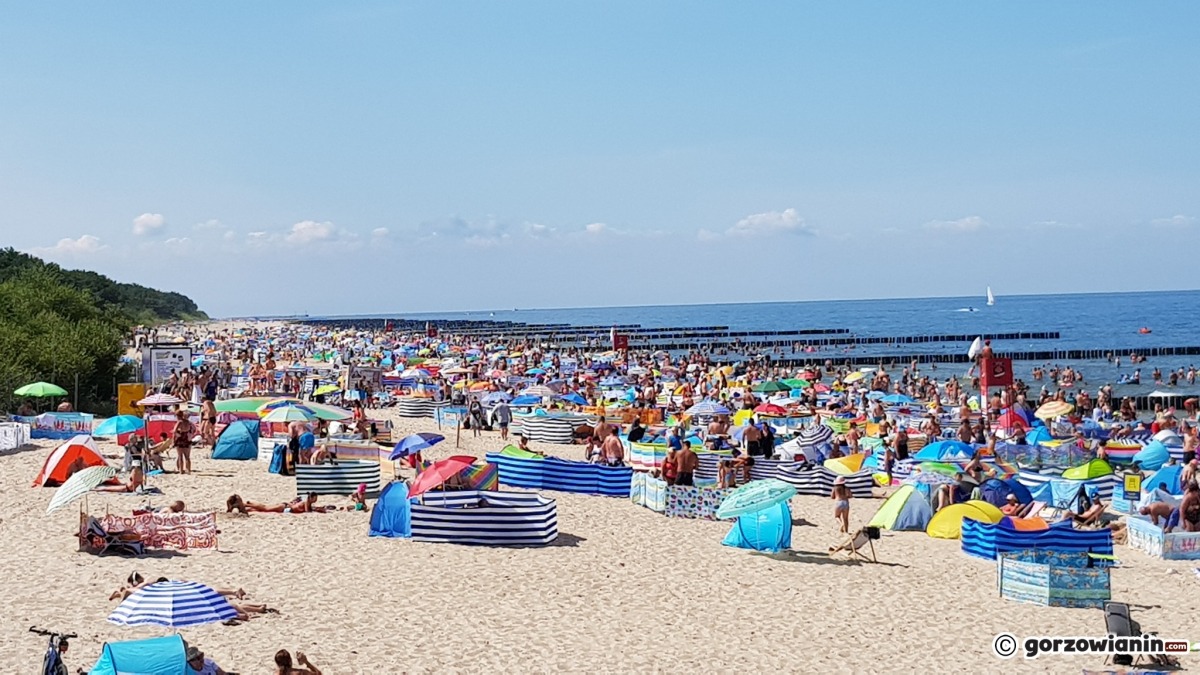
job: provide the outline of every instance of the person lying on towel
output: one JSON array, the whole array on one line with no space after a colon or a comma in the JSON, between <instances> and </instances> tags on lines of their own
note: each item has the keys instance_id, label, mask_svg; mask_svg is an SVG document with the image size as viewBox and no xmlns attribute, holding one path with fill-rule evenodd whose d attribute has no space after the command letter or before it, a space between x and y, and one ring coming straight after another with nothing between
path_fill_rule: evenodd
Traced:
<instances>
[{"instance_id":1,"label":"person lying on towel","mask_svg":"<svg viewBox=\"0 0 1200 675\"><path fill-rule=\"evenodd\" d=\"M270 505L244 500L237 494L231 495L227 500L227 513L236 510L244 515L249 515L250 512L273 513L291 513L295 514L308 513L323 513L336 509L336 507L322 506L316 505L318 495L311 493L303 497L299 497L291 502Z\"/></svg>"}]
</instances>

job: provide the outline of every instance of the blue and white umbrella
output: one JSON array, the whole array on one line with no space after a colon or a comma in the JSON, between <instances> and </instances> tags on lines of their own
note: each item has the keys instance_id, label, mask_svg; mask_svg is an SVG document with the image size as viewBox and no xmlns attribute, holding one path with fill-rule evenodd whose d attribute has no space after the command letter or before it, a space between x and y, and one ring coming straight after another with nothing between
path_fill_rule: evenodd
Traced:
<instances>
[{"instance_id":1,"label":"blue and white umbrella","mask_svg":"<svg viewBox=\"0 0 1200 675\"><path fill-rule=\"evenodd\" d=\"M393 451L389 457L390 460L394 460L408 456L426 450L443 441L445 437L438 434L426 432L409 435L396 444Z\"/></svg>"},{"instance_id":2,"label":"blue and white umbrella","mask_svg":"<svg viewBox=\"0 0 1200 675\"><path fill-rule=\"evenodd\" d=\"M823 424L809 424L799 430L796 435L797 440L800 446L807 448L815 448L819 446L830 442L834 434L833 429Z\"/></svg>"},{"instance_id":3,"label":"blue and white umbrella","mask_svg":"<svg viewBox=\"0 0 1200 675\"><path fill-rule=\"evenodd\" d=\"M881 402L892 405L909 405L917 402L907 395L896 393L882 397Z\"/></svg>"},{"instance_id":4,"label":"blue and white umbrella","mask_svg":"<svg viewBox=\"0 0 1200 675\"><path fill-rule=\"evenodd\" d=\"M686 414L694 416L728 415L731 411L726 407L712 400L704 400L687 409Z\"/></svg>"},{"instance_id":5,"label":"blue and white umbrella","mask_svg":"<svg viewBox=\"0 0 1200 675\"><path fill-rule=\"evenodd\" d=\"M492 405L503 401L507 401L511 399L511 396L506 392L499 391L495 392L491 392L485 395L481 400L482 403L486 405Z\"/></svg>"},{"instance_id":6,"label":"blue and white umbrella","mask_svg":"<svg viewBox=\"0 0 1200 675\"><path fill-rule=\"evenodd\" d=\"M110 623L126 626L153 625L177 628L227 621L237 617L237 611L225 598L212 588L200 583L184 581L166 581L147 585L137 590L122 602L107 619Z\"/></svg>"}]
</instances>

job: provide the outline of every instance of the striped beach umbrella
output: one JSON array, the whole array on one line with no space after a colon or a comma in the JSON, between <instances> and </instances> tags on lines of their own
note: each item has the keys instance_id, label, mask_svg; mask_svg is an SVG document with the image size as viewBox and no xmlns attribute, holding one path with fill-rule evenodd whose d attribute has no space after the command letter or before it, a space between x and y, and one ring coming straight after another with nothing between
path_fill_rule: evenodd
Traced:
<instances>
[{"instance_id":1,"label":"striped beach umbrella","mask_svg":"<svg viewBox=\"0 0 1200 675\"><path fill-rule=\"evenodd\" d=\"M46 512L48 514L64 506L73 502L88 492L116 475L116 468L108 466L91 466L78 471L69 477L55 493L51 500Z\"/></svg>"},{"instance_id":2,"label":"striped beach umbrella","mask_svg":"<svg viewBox=\"0 0 1200 675\"><path fill-rule=\"evenodd\" d=\"M1053 418L1068 414L1074 410L1074 406L1064 401L1049 401L1037 409L1034 414L1037 417L1044 420Z\"/></svg>"},{"instance_id":3,"label":"striped beach umbrella","mask_svg":"<svg viewBox=\"0 0 1200 675\"><path fill-rule=\"evenodd\" d=\"M690 407L686 412L687 415L696 416L729 415L731 411L723 405L714 401L706 399Z\"/></svg>"},{"instance_id":4,"label":"striped beach umbrella","mask_svg":"<svg viewBox=\"0 0 1200 675\"><path fill-rule=\"evenodd\" d=\"M120 604L108 618L109 623L126 626L153 625L178 628L225 621L237 618L237 611L225 598L210 587L200 583L184 581L165 581L144 586L133 593Z\"/></svg>"},{"instance_id":5,"label":"striped beach umbrella","mask_svg":"<svg viewBox=\"0 0 1200 675\"><path fill-rule=\"evenodd\" d=\"M814 448L822 444L830 442L834 434L834 430L823 424L810 424L801 428L796 435L799 445L806 448Z\"/></svg>"},{"instance_id":6,"label":"striped beach umbrella","mask_svg":"<svg viewBox=\"0 0 1200 675\"><path fill-rule=\"evenodd\" d=\"M536 385L527 388L520 392L519 392L521 396L534 396L540 398L553 398L556 394L553 390L546 386L542 385Z\"/></svg>"},{"instance_id":7,"label":"striped beach umbrella","mask_svg":"<svg viewBox=\"0 0 1200 675\"><path fill-rule=\"evenodd\" d=\"M136 405L143 407L164 407L178 405L184 401L172 395L159 393L146 397L136 402Z\"/></svg>"},{"instance_id":8,"label":"striped beach umbrella","mask_svg":"<svg viewBox=\"0 0 1200 675\"><path fill-rule=\"evenodd\" d=\"M288 423L298 421L307 422L315 419L316 415L312 410L304 406L288 405L269 411L266 415L262 417L262 421L270 423Z\"/></svg>"}]
</instances>

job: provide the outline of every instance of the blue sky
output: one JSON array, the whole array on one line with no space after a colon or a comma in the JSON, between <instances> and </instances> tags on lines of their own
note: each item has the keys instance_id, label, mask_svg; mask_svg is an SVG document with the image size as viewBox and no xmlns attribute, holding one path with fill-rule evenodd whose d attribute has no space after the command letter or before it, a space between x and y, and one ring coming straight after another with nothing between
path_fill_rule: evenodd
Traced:
<instances>
[{"instance_id":1,"label":"blue sky","mask_svg":"<svg viewBox=\"0 0 1200 675\"><path fill-rule=\"evenodd\" d=\"M977 294L988 283L1001 294L1194 287L1176 251L1200 236L1200 42L1200 3L939 3L469 2L213 2L200 4L6 3L0 27L0 226L5 244L69 265L186 293L215 315L367 312Z\"/></svg>"}]
</instances>

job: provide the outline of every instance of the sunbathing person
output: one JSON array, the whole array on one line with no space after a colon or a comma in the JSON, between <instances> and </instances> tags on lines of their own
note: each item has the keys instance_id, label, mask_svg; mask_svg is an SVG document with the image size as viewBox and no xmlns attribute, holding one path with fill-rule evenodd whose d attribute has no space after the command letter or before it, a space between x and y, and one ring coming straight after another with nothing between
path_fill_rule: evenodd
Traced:
<instances>
[{"instance_id":1,"label":"sunbathing person","mask_svg":"<svg viewBox=\"0 0 1200 675\"><path fill-rule=\"evenodd\" d=\"M236 510L246 516L251 512L272 513L323 513L330 510L335 510L336 507L316 506L317 496L314 492L304 497L299 497L290 502L271 505L243 500L238 494L231 495L227 500L227 513Z\"/></svg>"},{"instance_id":2,"label":"sunbathing person","mask_svg":"<svg viewBox=\"0 0 1200 675\"><path fill-rule=\"evenodd\" d=\"M1080 502L1081 512L1077 513L1069 511L1064 514L1063 520L1071 520L1077 525L1096 525L1100 522L1106 507L1093 488L1087 496Z\"/></svg>"},{"instance_id":3,"label":"sunbathing person","mask_svg":"<svg viewBox=\"0 0 1200 675\"><path fill-rule=\"evenodd\" d=\"M274 657L276 668L275 675L322 675L321 671L307 659L306 655L302 652L297 651L295 660L305 668L297 668L293 666L293 662L291 654L286 650L279 650Z\"/></svg>"},{"instance_id":4,"label":"sunbathing person","mask_svg":"<svg viewBox=\"0 0 1200 675\"><path fill-rule=\"evenodd\" d=\"M120 587L110 595L108 599L122 601L138 589L148 584L139 572L134 571L127 577L125 585Z\"/></svg>"}]
</instances>

